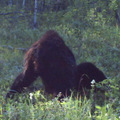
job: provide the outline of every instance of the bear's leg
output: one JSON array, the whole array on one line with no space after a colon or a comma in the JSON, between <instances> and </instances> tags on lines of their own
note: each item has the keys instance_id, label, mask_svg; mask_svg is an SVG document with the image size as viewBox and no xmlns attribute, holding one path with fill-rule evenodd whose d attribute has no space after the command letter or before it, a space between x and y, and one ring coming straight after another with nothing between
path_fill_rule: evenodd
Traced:
<instances>
[{"instance_id":1,"label":"bear's leg","mask_svg":"<svg viewBox=\"0 0 120 120\"><path fill-rule=\"evenodd\" d=\"M13 94L18 92L19 93L23 91L24 87L28 87L31 83L35 81L38 76L36 72L35 74L35 72L32 67L32 70L31 67L28 67L27 70L21 73L17 76L10 89L6 96L6 98L12 96L11 99L13 96Z\"/></svg>"}]
</instances>

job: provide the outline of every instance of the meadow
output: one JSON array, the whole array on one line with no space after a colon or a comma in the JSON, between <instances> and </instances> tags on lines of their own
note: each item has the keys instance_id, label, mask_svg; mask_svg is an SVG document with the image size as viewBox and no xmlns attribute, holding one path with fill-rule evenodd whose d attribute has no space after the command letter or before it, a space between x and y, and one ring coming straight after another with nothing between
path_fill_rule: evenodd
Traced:
<instances>
[{"instance_id":1,"label":"meadow","mask_svg":"<svg viewBox=\"0 0 120 120\"><path fill-rule=\"evenodd\" d=\"M86 2L80 1L80 3L75 0L74 6L69 6L66 10L54 11L46 11L41 14L38 13L37 17L38 23L37 27L33 30L32 23L32 13L28 13L28 16L20 17L20 13L16 15L11 14L6 16L0 16L1 21L0 26L0 120L120 120L120 28L119 24L114 16L114 12L109 13L110 9L112 11L117 3L109 2L111 6L110 8L106 8L104 2L101 4L98 3L93 6L92 5L88 7ZM84 62L91 62L97 66L101 70L102 70L108 79L100 83L96 86L105 90L105 96L103 99L101 94L97 97L95 97L95 93L93 91L94 87L90 92L90 97L87 99L86 95L82 96L77 95L75 96L72 94L69 98L65 98L63 102L59 102L56 98L52 98L51 95L46 95L44 92L44 87L42 83L40 78L33 84L23 93L16 95L18 100L5 100L6 93L9 91L10 86L17 75L23 70L24 56L26 50L36 41L48 30L52 29L56 30L62 37L67 45L71 49L75 56L77 64ZM6 8L1 6L0 5L1 12L7 12L16 10L16 6ZM97 8L101 7L102 11L98 13ZM80 7L79 7L81 3L85 3ZM31 90L35 88L38 90ZM31 19L29 18L31 15Z\"/></svg>"}]
</instances>

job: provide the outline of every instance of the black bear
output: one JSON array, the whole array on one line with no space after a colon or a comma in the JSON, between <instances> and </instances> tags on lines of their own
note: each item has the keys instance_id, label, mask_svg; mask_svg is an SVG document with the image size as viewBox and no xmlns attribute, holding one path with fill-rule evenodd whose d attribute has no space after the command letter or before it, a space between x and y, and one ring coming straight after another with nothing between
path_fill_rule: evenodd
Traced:
<instances>
[{"instance_id":1,"label":"black bear","mask_svg":"<svg viewBox=\"0 0 120 120\"><path fill-rule=\"evenodd\" d=\"M101 70L99 70L96 66L89 62L84 62L86 63L82 63L77 66L76 79L76 83L75 87L77 91L80 91L84 88L91 89L91 81L94 80L96 81L94 82L100 82L104 80L104 79L108 79L106 77Z\"/></svg>"},{"instance_id":2,"label":"black bear","mask_svg":"<svg viewBox=\"0 0 120 120\"><path fill-rule=\"evenodd\" d=\"M45 87L45 91L54 95L55 96L60 92L62 92L63 96L67 96L70 95L70 90L74 88L78 91L81 91L83 87L84 88L90 89L91 87L91 82L93 79L97 82L99 82L105 79L107 79L106 78L102 71L99 70L96 66L91 63L88 62L82 63L77 66L76 63L75 58L73 54L70 49L66 46L63 40L59 35L58 33L52 30L51 30L44 33L46 34L41 37L41 39L34 43L31 47L26 53L24 58L25 60L23 72L18 75L12 85L9 92L7 93L6 97L14 96L13 92L14 93L18 92L19 93L23 91L24 87L27 87L33 82L40 76Z\"/></svg>"},{"instance_id":3,"label":"black bear","mask_svg":"<svg viewBox=\"0 0 120 120\"><path fill-rule=\"evenodd\" d=\"M24 88L24 87L28 87L30 84L36 80L36 78L40 76L45 87L45 91L48 93L50 93L56 95L60 92L62 92L64 96L65 95L70 95L70 89L74 88L75 85L76 63L74 56L70 49L66 46L63 40L56 31L52 30L48 30L41 38L41 39L34 43L28 51L26 52L25 57L24 69L23 72L18 75L15 80L11 87L9 92L7 93L6 97L9 97L14 94L12 93L18 92L22 92Z\"/></svg>"}]
</instances>

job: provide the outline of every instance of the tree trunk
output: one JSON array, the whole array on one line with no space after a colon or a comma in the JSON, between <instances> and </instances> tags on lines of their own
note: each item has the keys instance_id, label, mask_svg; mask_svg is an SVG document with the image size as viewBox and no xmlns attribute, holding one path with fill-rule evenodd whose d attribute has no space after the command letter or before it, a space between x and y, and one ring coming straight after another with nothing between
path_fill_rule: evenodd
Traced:
<instances>
[{"instance_id":1,"label":"tree trunk","mask_svg":"<svg viewBox=\"0 0 120 120\"><path fill-rule=\"evenodd\" d=\"M25 0L23 0L23 10L25 7Z\"/></svg>"},{"instance_id":2,"label":"tree trunk","mask_svg":"<svg viewBox=\"0 0 120 120\"><path fill-rule=\"evenodd\" d=\"M37 0L35 0L35 4L34 13L34 24L33 29L35 30L37 26Z\"/></svg>"},{"instance_id":3,"label":"tree trunk","mask_svg":"<svg viewBox=\"0 0 120 120\"><path fill-rule=\"evenodd\" d=\"M9 0L9 5L12 6L12 0Z\"/></svg>"},{"instance_id":4,"label":"tree trunk","mask_svg":"<svg viewBox=\"0 0 120 120\"><path fill-rule=\"evenodd\" d=\"M117 12L118 16L118 23L120 26L120 9L118 9L118 14Z\"/></svg>"}]
</instances>

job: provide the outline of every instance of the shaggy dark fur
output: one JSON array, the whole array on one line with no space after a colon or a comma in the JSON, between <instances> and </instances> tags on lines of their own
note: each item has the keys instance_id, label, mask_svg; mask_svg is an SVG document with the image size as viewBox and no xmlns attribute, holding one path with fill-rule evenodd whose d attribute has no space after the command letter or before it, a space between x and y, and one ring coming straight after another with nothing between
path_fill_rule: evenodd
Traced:
<instances>
[{"instance_id":1,"label":"shaggy dark fur","mask_svg":"<svg viewBox=\"0 0 120 120\"><path fill-rule=\"evenodd\" d=\"M70 93L70 89L72 89L75 85L75 80L76 62L74 56L70 49L66 46L63 40L58 34L58 33L52 30L51 30L47 32L46 32L44 36L39 40L32 45L25 55L25 61L24 68L23 72L18 75L15 80L11 87L9 93L8 91L7 97L10 97L11 94L17 92L22 92L24 87L28 87L31 83L35 81L38 76L40 76L45 87L45 91L48 93L50 93L56 95L60 92L61 92L65 95L69 95Z\"/></svg>"},{"instance_id":2,"label":"shaggy dark fur","mask_svg":"<svg viewBox=\"0 0 120 120\"><path fill-rule=\"evenodd\" d=\"M76 82L76 87L75 87L77 91L80 91L84 88L91 89L91 81L94 80L96 81L94 82L100 82L104 80L105 78L106 80L106 77L103 73L103 72L99 70L96 66L91 63L87 62L83 63L82 63L77 66Z\"/></svg>"}]
</instances>

